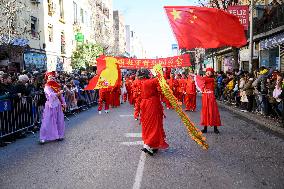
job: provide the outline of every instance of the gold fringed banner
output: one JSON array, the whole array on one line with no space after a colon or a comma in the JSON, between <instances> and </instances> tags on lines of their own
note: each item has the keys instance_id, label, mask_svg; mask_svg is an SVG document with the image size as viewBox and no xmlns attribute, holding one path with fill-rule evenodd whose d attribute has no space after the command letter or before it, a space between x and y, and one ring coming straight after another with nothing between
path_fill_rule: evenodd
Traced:
<instances>
[{"instance_id":1,"label":"gold fringed banner","mask_svg":"<svg viewBox=\"0 0 284 189\"><path fill-rule=\"evenodd\" d=\"M188 133L195 142L202 146L203 149L208 149L209 146L208 145L206 141L206 138L203 136L201 131L197 128L195 126L188 117L183 111L181 106L178 104L178 100L176 98L173 94L172 90L169 87L166 81L163 76L162 66L159 64L154 66L152 71L156 72L154 73L157 77L162 91L165 96L170 102L174 109L180 117L186 127L188 131Z\"/></svg>"}]
</instances>

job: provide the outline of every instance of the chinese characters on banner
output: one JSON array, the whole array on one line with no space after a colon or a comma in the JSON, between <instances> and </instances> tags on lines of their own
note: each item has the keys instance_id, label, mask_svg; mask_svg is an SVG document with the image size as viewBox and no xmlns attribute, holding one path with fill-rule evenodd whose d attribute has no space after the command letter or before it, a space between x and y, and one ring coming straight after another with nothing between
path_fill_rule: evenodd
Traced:
<instances>
[{"instance_id":1,"label":"chinese characters on banner","mask_svg":"<svg viewBox=\"0 0 284 189\"><path fill-rule=\"evenodd\" d=\"M229 6L227 10L229 13L234 15L238 17L240 21L240 23L244 26L244 30L248 30L249 18L249 7L245 5L239 5L235 6Z\"/></svg>"},{"instance_id":2,"label":"chinese characters on banner","mask_svg":"<svg viewBox=\"0 0 284 189\"><path fill-rule=\"evenodd\" d=\"M125 58L121 58L115 57L119 66L119 68L133 69L146 68L151 68L155 65L157 64L161 64L163 68L164 67L172 68L181 67L186 67L191 66L190 60L190 56L188 54L177 56L165 58L151 59L141 59Z\"/></svg>"}]
</instances>

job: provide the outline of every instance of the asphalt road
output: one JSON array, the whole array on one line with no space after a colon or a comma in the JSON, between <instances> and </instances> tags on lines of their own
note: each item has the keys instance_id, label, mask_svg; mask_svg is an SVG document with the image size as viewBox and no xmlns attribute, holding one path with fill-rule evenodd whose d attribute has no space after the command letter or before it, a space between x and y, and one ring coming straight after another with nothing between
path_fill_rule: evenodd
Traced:
<instances>
[{"instance_id":1,"label":"asphalt road","mask_svg":"<svg viewBox=\"0 0 284 189\"><path fill-rule=\"evenodd\" d=\"M284 189L284 139L262 130L256 124L230 112L225 109L220 109L223 125L220 129L221 134L216 135L211 128L206 135L210 147L208 151L203 150L189 138L184 127L173 110L164 110L167 117L164 122L167 138L170 148L164 151L159 151L153 158L141 152L141 129L138 124L133 118L133 108L126 103L119 108L111 109L111 113L99 115L95 107L70 118L70 121L66 121L66 136L64 141L48 143L42 146L38 144L38 135L18 140L14 143L0 149L0 189L24 188L47 189L91 188L114 189L142 188L149 189L169 189L184 188L197 189L201 188L232 189L258 189L267 188ZM200 116L200 111L188 113L190 118L198 125Z\"/></svg>"}]
</instances>

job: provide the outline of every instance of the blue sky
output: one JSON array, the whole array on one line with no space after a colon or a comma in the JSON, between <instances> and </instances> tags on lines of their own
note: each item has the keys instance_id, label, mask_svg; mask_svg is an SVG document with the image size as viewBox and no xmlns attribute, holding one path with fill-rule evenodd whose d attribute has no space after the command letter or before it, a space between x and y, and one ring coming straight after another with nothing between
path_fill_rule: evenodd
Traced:
<instances>
[{"instance_id":1,"label":"blue sky","mask_svg":"<svg viewBox=\"0 0 284 189\"><path fill-rule=\"evenodd\" d=\"M148 58L161 57L165 57L172 56L173 54L171 47L172 44L176 43L176 41L173 34L163 7L163 6L178 5L195 5L197 0L113 0L113 6L114 10L119 10L124 16L126 24L131 26L132 30L136 32L140 38L148 54Z\"/></svg>"}]
</instances>

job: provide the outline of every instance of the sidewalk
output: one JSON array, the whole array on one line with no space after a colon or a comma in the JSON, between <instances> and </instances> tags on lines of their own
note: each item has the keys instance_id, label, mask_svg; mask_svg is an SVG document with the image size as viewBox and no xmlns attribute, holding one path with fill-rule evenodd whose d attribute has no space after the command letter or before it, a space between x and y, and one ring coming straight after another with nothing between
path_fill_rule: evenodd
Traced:
<instances>
[{"instance_id":1,"label":"sidewalk","mask_svg":"<svg viewBox=\"0 0 284 189\"><path fill-rule=\"evenodd\" d=\"M223 102L221 102L217 100L219 107L225 108L237 114L246 118L247 119L256 123L264 129L267 130L271 131L280 135L283 137L284 137L284 127L283 123L276 122L275 120L268 118L264 117L264 116L249 112L240 112L242 111L238 108L231 106L233 105L228 105Z\"/></svg>"}]
</instances>

